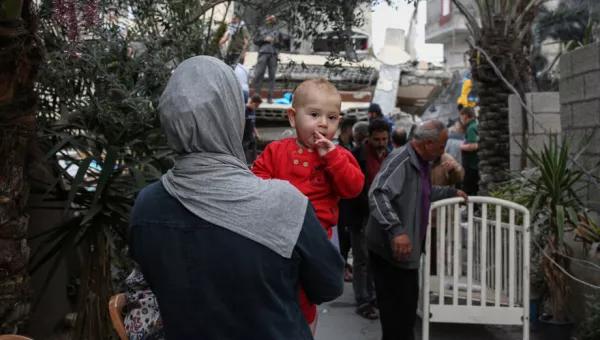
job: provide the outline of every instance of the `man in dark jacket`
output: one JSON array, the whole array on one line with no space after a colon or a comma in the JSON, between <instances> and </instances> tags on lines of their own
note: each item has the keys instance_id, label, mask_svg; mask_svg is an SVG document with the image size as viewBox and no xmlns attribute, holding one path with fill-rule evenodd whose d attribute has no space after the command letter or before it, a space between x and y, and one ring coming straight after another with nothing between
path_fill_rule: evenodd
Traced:
<instances>
[{"instance_id":1,"label":"man in dark jacket","mask_svg":"<svg viewBox=\"0 0 600 340\"><path fill-rule=\"evenodd\" d=\"M414 340L414 327L419 295L419 266L428 224L431 201L458 196L468 199L464 192L448 187L431 186L430 163L443 155L448 137L448 133L444 124L438 121L429 121L418 126L413 140L405 146L393 152L384 162L369 191L370 216L367 227L367 241L370 265L373 274L380 311L383 340Z\"/></svg>"},{"instance_id":2,"label":"man in dark jacket","mask_svg":"<svg viewBox=\"0 0 600 340\"><path fill-rule=\"evenodd\" d=\"M338 236L339 244L341 254L346 264L344 272L344 281L348 282L352 282L352 266L347 262L350 249L351 249L351 241L350 232L347 225L353 221L347 219L351 218L352 211L351 200L341 199L338 205L339 207ZM356 144L352 135L353 126L356 124L356 120L351 118L344 118L341 123L340 130L338 137L334 140L334 144L339 145L350 151L355 148Z\"/></svg>"},{"instance_id":3,"label":"man in dark jacket","mask_svg":"<svg viewBox=\"0 0 600 340\"><path fill-rule=\"evenodd\" d=\"M369 215L369 211L367 194L372 182L379 170L384 159L388 153L387 149L390 127L388 123L381 119L374 119L368 126L368 138L352 151L365 177L365 182L362 193L350 202L351 210L349 227L351 234L351 241L353 252L353 286L357 307L356 312L365 318L374 319L378 317L374 308L377 304L371 271L368 266L368 253L365 235L365 228Z\"/></svg>"},{"instance_id":4,"label":"man in dark jacket","mask_svg":"<svg viewBox=\"0 0 600 340\"><path fill-rule=\"evenodd\" d=\"M269 76L268 103L272 103L278 60L278 45L281 39L281 34L279 30L276 26L276 17L272 15L267 16L265 26L259 28L259 31L257 37L254 42L259 47L257 63L255 67L254 78L254 93L260 95L263 80L265 72L268 68Z\"/></svg>"}]
</instances>

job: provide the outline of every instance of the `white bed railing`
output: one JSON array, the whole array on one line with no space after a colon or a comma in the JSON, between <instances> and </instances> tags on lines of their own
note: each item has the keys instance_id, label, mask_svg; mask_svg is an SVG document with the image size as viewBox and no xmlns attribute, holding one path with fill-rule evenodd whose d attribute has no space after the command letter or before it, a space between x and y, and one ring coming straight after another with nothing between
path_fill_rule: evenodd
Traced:
<instances>
[{"instance_id":1,"label":"white bed railing","mask_svg":"<svg viewBox=\"0 0 600 340\"><path fill-rule=\"evenodd\" d=\"M423 318L423 340L429 340L429 322L514 325L523 325L523 340L529 340L529 307L530 215L528 210L522 206L512 202L489 197L470 196L464 219L460 206L462 198L452 198L432 203L430 220L426 241L427 252L423 258L422 275L421 279L422 295L419 308ZM437 235L437 256L436 275L430 275L431 265L432 228ZM479 213L475 216L476 208Z\"/></svg>"}]
</instances>

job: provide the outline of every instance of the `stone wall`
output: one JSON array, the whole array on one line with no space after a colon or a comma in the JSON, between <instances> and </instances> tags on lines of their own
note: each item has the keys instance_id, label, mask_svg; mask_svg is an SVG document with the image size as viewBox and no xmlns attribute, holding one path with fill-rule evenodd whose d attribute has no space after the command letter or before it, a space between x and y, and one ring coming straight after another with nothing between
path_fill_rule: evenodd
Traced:
<instances>
[{"instance_id":1,"label":"stone wall","mask_svg":"<svg viewBox=\"0 0 600 340\"><path fill-rule=\"evenodd\" d=\"M553 133L561 133L561 121L559 97L559 92L542 92L538 93L530 93L526 94L525 99L528 108L534 113L537 120L543 125L545 129ZM524 127L522 114L527 112L522 107L516 95L510 95L509 100L509 122L510 144L510 170L521 170L528 164L523 164L523 152L521 146L524 145L523 140L523 135ZM543 146L549 141L549 136L540 125L535 122L531 115L527 114L528 142L529 146L536 150L542 150Z\"/></svg>"},{"instance_id":2,"label":"stone wall","mask_svg":"<svg viewBox=\"0 0 600 340\"><path fill-rule=\"evenodd\" d=\"M580 151L577 147L585 136L593 139L581 155L580 162L588 169L594 168L600 159L600 109L600 42L576 50L561 57L559 65L561 79L560 84L561 122L564 135L571 140L574 147L573 153ZM596 211L600 211L600 189L588 185L587 199L589 207Z\"/></svg>"}]
</instances>

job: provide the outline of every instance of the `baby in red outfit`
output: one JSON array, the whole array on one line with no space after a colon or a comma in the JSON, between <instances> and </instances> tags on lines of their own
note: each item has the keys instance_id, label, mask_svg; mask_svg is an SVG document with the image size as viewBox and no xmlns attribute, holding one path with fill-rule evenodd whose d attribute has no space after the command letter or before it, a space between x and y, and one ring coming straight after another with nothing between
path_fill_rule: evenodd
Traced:
<instances>
[{"instance_id":1,"label":"baby in red outfit","mask_svg":"<svg viewBox=\"0 0 600 340\"><path fill-rule=\"evenodd\" d=\"M352 154L342 147L334 145L332 141L341 120L341 97L335 86L325 79L309 79L300 84L295 91L292 106L287 113L291 125L296 131L297 138L288 138L270 143L255 162L252 171L258 176L264 179L279 179L288 181L306 195L314 207L319 220L331 239L332 233L331 228L337 225L339 213L338 206L339 200L353 198L359 195L362 190L364 182L364 175ZM316 306L310 302L302 289L300 289L300 307L314 334L316 327Z\"/></svg>"}]
</instances>

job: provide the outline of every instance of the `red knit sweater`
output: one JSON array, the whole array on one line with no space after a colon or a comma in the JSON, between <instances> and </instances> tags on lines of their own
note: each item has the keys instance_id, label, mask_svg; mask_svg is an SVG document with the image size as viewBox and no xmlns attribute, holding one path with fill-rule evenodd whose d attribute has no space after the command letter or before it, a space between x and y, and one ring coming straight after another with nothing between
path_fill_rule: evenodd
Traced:
<instances>
[{"instance_id":1,"label":"red knit sweater","mask_svg":"<svg viewBox=\"0 0 600 340\"><path fill-rule=\"evenodd\" d=\"M271 142L254 163L252 170L256 175L264 179L274 179L287 180L308 198L314 207L318 218L330 237L332 237L332 227L337 225L339 214L338 203L340 198L345 199L354 198L361 193L364 183L364 176L354 156L341 146L337 146L334 150L321 157L316 150L299 147L295 138L289 138L279 141ZM316 316L316 306L309 302L303 290L300 288L300 307L308 323L312 323Z\"/></svg>"},{"instance_id":2,"label":"red knit sweater","mask_svg":"<svg viewBox=\"0 0 600 340\"><path fill-rule=\"evenodd\" d=\"M316 150L298 147L295 138L288 138L280 141L271 142L254 163L252 170L256 175L264 179L274 179L287 180L308 198L314 207L318 218L330 237L332 232L330 228L337 225L339 214L338 205L339 199L354 198L361 193L364 182L364 176L357 162L350 152L339 146L321 158Z\"/></svg>"}]
</instances>

